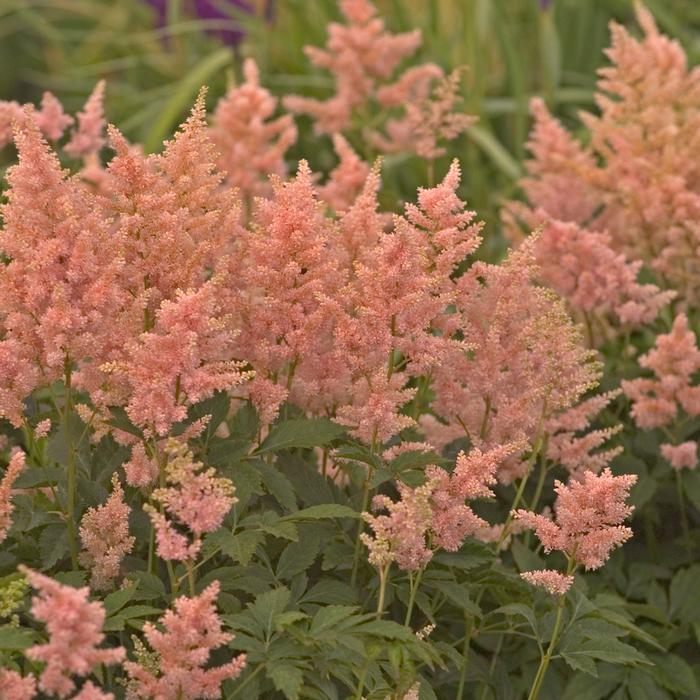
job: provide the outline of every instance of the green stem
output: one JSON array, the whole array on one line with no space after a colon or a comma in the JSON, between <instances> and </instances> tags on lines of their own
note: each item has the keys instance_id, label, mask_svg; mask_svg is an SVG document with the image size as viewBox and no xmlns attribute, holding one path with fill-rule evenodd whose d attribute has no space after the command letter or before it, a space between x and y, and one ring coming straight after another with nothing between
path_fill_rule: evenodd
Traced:
<instances>
[{"instance_id":1,"label":"green stem","mask_svg":"<svg viewBox=\"0 0 700 700\"><path fill-rule=\"evenodd\" d=\"M388 582L389 564L387 564L379 569L380 584L377 611L377 617L381 618L383 614L385 599L386 587Z\"/></svg>"},{"instance_id":2,"label":"green stem","mask_svg":"<svg viewBox=\"0 0 700 700\"><path fill-rule=\"evenodd\" d=\"M462 700L466 679L466 674L468 666L471 636L473 625L474 616L468 616L465 612L465 634L462 653L463 658L462 665L460 672L459 682L456 695L454 700Z\"/></svg>"},{"instance_id":3,"label":"green stem","mask_svg":"<svg viewBox=\"0 0 700 700\"><path fill-rule=\"evenodd\" d=\"M77 474L77 468L75 456L75 447L73 443L70 419L73 405L72 396L72 372L69 359L67 356L64 362L64 380L66 392L63 415L64 428L68 449L67 480L67 515L68 535L72 567L73 571L78 569L78 544L76 514Z\"/></svg>"},{"instance_id":4,"label":"green stem","mask_svg":"<svg viewBox=\"0 0 700 700\"><path fill-rule=\"evenodd\" d=\"M681 524L685 543L688 554L692 554L692 541L691 543L689 524L686 509L681 475L680 471L676 469L675 474L676 483L680 514Z\"/></svg>"},{"instance_id":5,"label":"green stem","mask_svg":"<svg viewBox=\"0 0 700 700\"><path fill-rule=\"evenodd\" d=\"M355 544L353 559L353 564L351 576L351 586L355 585L358 571L361 545L361 537L364 527L364 520L360 519L357 530ZM364 484L361 511L363 513L367 511L369 504L369 498L370 482L372 475L372 468L368 464L368 472Z\"/></svg>"},{"instance_id":6,"label":"green stem","mask_svg":"<svg viewBox=\"0 0 700 700\"><path fill-rule=\"evenodd\" d=\"M419 569L414 579L413 574L410 574L410 595L404 625L409 628L413 607L414 607L416 594L419 587L424 569Z\"/></svg>"},{"instance_id":7,"label":"green stem","mask_svg":"<svg viewBox=\"0 0 700 700\"><path fill-rule=\"evenodd\" d=\"M550 642L545 653L541 658L540 664L528 696L528 700L536 700L538 696L546 674L548 667L553 655L560 631L563 611L565 606L566 598L565 594L558 597L557 605L557 609L555 621ZM575 561L572 557L567 568L567 575L573 575L576 567Z\"/></svg>"},{"instance_id":8,"label":"green stem","mask_svg":"<svg viewBox=\"0 0 700 700\"><path fill-rule=\"evenodd\" d=\"M191 597L195 597L196 593L195 574L192 563L189 559L186 563L187 576L190 595Z\"/></svg>"}]
</instances>

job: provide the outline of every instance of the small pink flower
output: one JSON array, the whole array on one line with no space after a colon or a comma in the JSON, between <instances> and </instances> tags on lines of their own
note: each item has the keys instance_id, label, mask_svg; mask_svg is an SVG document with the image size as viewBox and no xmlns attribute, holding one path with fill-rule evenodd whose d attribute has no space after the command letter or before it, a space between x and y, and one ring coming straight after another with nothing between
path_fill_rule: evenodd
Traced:
<instances>
[{"instance_id":1,"label":"small pink flower","mask_svg":"<svg viewBox=\"0 0 700 700\"><path fill-rule=\"evenodd\" d=\"M689 441L676 445L665 443L660 446L660 450L662 455L671 465L675 470L688 469L692 470L696 468L698 462L697 447L697 442L693 441Z\"/></svg>"},{"instance_id":2,"label":"small pink flower","mask_svg":"<svg viewBox=\"0 0 700 700\"><path fill-rule=\"evenodd\" d=\"M25 466L25 453L18 449L12 456L0 483L0 543L6 538L8 530L12 523L12 513L14 508L11 500L13 484Z\"/></svg>"},{"instance_id":3,"label":"small pink flower","mask_svg":"<svg viewBox=\"0 0 700 700\"><path fill-rule=\"evenodd\" d=\"M102 628L106 615L102 603L88 601L89 591L87 587L79 589L60 584L52 579L21 565L21 570L38 593L32 600L31 612L36 619L45 623L49 638L48 642L30 647L25 653L31 660L46 663L39 679L39 690L65 698L76 686L71 676L86 677L96 665L121 663L126 651L121 647L109 648L98 648L105 638Z\"/></svg>"},{"instance_id":4,"label":"small pink flower","mask_svg":"<svg viewBox=\"0 0 700 700\"><path fill-rule=\"evenodd\" d=\"M520 575L523 579L532 585L542 587L549 593L556 596L561 596L566 594L574 581L574 577L565 575L553 570L540 570L536 571L523 572Z\"/></svg>"}]
</instances>

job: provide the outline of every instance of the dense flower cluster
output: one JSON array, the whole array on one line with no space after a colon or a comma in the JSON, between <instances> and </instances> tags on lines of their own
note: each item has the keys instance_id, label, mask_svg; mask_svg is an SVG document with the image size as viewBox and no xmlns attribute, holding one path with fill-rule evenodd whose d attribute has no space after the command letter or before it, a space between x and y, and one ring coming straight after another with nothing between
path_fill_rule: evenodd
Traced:
<instances>
[{"instance_id":1,"label":"dense flower cluster","mask_svg":"<svg viewBox=\"0 0 700 700\"><path fill-rule=\"evenodd\" d=\"M425 484L414 488L398 483L400 500L393 501L386 496L375 496L372 504L374 510L387 510L387 515L362 514L373 530L373 536L364 533L361 538L369 549L369 562L380 569L395 561L402 570L413 571L423 568L431 559L435 550L440 548L450 551L458 550L467 536L479 536L483 530L488 532L489 526L485 520L475 514L466 501L494 496L490 487L496 483L496 473L500 463L518 447L511 444L484 452L477 448L459 454L453 472L448 473L438 466L427 467Z\"/></svg>"},{"instance_id":2,"label":"dense flower cluster","mask_svg":"<svg viewBox=\"0 0 700 700\"><path fill-rule=\"evenodd\" d=\"M225 664L207 667L213 651L231 641L234 636L222 630L222 623L217 613L215 605L220 586L215 581L196 597L179 597L174 604L174 609L167 611L161 619L162 630L151 623L144 624L143 633L149 645L158 655L158 668L153 671L136 662L128 661L123 664L129 676L128 697L135 699L170 700L195 700L199 698L221 698L220 686L224 680L238 677L247 664L244 653Z\"/></svg>"},{"instance_id":3,"label":"dense flower cluster","mask_svg":"<svg viewBox=\"0 0 700 700\"><path fill-rule=\"evenodd\" d=\"M88 602L88 588L77 589L61 584L50 578L24 567L23 572L39 594L32 599L32 614L38 620L45 623L49 638L48 642L30 647L26 652L29 659L46 663L39 677L38 688L43 691L64 698L75 688L75 683L71 676L85 677L99 664L114 664L123 661L125 651L122 647L110 648L99 648L105 637L102 628L105 618L104 606L98 602Z\"/></svg>"},{"instance_id":4,"label":"dense flower cluster","mask_svg":"<svg viewBox=\"0 0 700 700\"><path fill-rule=\"evenodd\" d=\"M529 225L535 220L548 221L555 232L563 227L568 239L557 243L559 252L567 251L567 263L563 272L555 272L553 241L545 243L541 255L549 260L556 285L576 303L582 303L582 291L595 268L591 261L577 256L576 247L585 246L603 265L594 275L601 285L594 293L625 322L638 323L653 316L668 298L650 286L633 283L640 261L652 268L661 283L690 301L698 300L698 222L700 218L700 196L697 164L686 154L697 144L700 120L700 70L688 68L687 59L681 45L660 33L650 12L639 3L635 11L644 36L640 41L618 23L611 24L612 46L606 53L612 64L601 69L596 102L600 115L585 114L583 120L589 132L589 147L580 146L547 111L542 100L532 103L536 122L529 146L534 156L523 184L531 209L515 208Z\"/></svg>"},{"instance_id":5,"label":"dense flower cluster","mask_svg":"<svg viewBox=\"0 0 700 700\"><path fill-rule=\"evenodd\" d=\"M607 559L611 551L632 537L632 530L622 524L634 509L624 503L630 488L637 480L636 475L613 476L608 468L599 475L587 471L581 481L572 481L568 485L555 481L555 490L558 496L555 506L555 519L523 510L515 511L514 516L521 525L534 529L546 552L554 550L561 551L588 570L600 568Z\"/></svg>"},{"instance_id":6,"label":"dense flower cluster","mask_svg":"<svg viewBox=\"0 0 700 700\"><path fill-rule=\"evenodd\" d=\"M653 372L656 378L641 378L623 381L622 386L625 393L632 401L632 417L640 428L647 429L673 425L681 407L689 417L700 415L700 387L692 384L693 376L700 367L700 351L697 346L695 335L688 325L688 318L683 314L679 314L675 319L670 333L657 336L655 347L639 359L640 366Z\"/></svg>"},{"instance_id":7,"label":"dense flower cluster","mask_svg":"<svg viewBox=\"0 0 700 700\"><path fill-rule=\"evenodd\" d=\"M109 587L113 580L118 577L123 557L132 551L136 537L129 535L129 514L131 510L124 500L124 493L117 474L112 477L112 493L103 505L88 510L81 520L80 535L84 552L81 553L81 563L91 570L91 585L98 589Z\"/></svg>"}]
</instances>

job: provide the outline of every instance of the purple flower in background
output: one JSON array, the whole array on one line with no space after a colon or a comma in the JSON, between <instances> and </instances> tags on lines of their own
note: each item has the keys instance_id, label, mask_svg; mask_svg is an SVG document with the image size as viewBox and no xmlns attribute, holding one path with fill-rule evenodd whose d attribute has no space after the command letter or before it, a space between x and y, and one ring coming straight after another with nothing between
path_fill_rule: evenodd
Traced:
<instances>
[{"instance_id":1,"label":"purple flower in background","mask_svg":"<svg viewBox=\"0 0 700 700\"><path fill-rule=\"evenodd\" d=\"M233 26L235 19L235 11L239 10L251 14L255 11L253 3L249 0L187 0L184 4L185 10L189 15L205 20L229 20ZM244 30L233 27L225 29L211 30L211 34L218 36L225 44L234 45L240 42L244 35ZM149 4L155 8L158 14L158 21L160 25L165 25L168 0L147 0ZM272 0L267 0L264 4L264 16L269 20L272 14Z\"/></svg>"},{"instance_id":2,"label":"purple flower in background","mask_svg":"<svg viewBox=\"0 0 700 700\"><path fill-rule=\"evenodd\" d=\"M552 5L553 4L553 0L539 0L539 5L540 9L544 11L549 9Z\"/></svg>"}]
</instances>

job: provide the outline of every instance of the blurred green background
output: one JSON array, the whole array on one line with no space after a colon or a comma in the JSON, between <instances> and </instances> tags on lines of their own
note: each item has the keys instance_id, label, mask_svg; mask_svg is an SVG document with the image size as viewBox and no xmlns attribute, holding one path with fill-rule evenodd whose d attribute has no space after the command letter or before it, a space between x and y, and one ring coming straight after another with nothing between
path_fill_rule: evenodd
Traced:
<instances>
[{"instance_id":1,"label":"blurred green background","mask_svg":"<svg viewBox=\"0 0 700 700\"><path fill-rule=\"evenodd\" d=\"M201 84L208 84L210 108L238 73L241 57L254 56L260 64L263 83L277 94L297 93L326 96L331 88L329 77L311 68L301 48L306 44L323 45L328 21L340 18L336 0L249 0L250 12L242 11L230 0L210 0L223 15L217 19L198 15L194 2L163 0L162 16L146 0L0 0L0 99L37 102L46 88L56 94L70 112L78 110L98 79L107 79L107 114L132 140L142 142L147 150L157 150L187 110ZM515 194L529 125L527 102L532 95L543 95L557 114L575 129L577 110L591 108L597 68L606 61L603 52L609 41L607 25L611 19L633 25L633 2L629 0L375 0L380 12L393 32L421 28L425 40L416 60L433 60L448 70L467 65L463 80L464 110L479 116L478 125L454 143L446 160L456 156L463 162L466 198L487 222L495 224L498 202ZM681 40L692 64L700 61L700 2L696 0L646 0L663 30ZM395 201L408 196L425 178L422 163L399 157L386 160L384 197ZM335 162L329 140L313 135L308 124L300 120L301 136L289 158L307 157L316 169L328 170ZM242 29L243 35L239 43L224 42L216 31ZM447 162L439 164L438 172L444 171Z\"/></svg>"}]
</instances>

